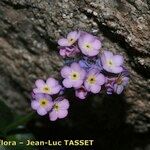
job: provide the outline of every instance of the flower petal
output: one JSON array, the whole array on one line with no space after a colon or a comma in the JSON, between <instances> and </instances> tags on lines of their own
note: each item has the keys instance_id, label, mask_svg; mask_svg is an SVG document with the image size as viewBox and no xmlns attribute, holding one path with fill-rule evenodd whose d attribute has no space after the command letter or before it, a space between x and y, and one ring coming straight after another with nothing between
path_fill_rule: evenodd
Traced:
<instances>
[{"instance_id":1,"label":"flower petal","mask_svg":"<svg viewBox=\"0 0 150 150\"><path fill-rule=\"evenodd\" d=\"M91 92L97 94L95 93L99 93L101 89L101 86L100 86L96 84L94 85L92 85L91 88Z\"/></svg>"},{"instance_id":2,"label":"flower petal","mask_svg":"<svg viewBox=\"0 0 150 150\"><path fill-rule=\"evenodd\" d=\"M122 85L125 86L128 84L129 80L129 78L127 77L125 77L122 79L123 81Z\"/></svg>"},{"instance_id":3,"label":"flower petal","mask_svg":"<svg viewBox=\"0 0 150 150\"><path fill-rule=\"evenodd\" d=\"M61 75L63 78L67 78L71 72L71 71L70 67L66 66L64 66L61 70Z\"/></svg>"},{"instance_id":4,"label":"flower petal","mask_svg":"<svg viewBox=\"0 0 150 150\"><path fill-rule=\"evenodd\" d=\"M116 66L119 66L123 65L124 60L123 57L124 56L119 55L115 55L114 57L113 55L113 60Z\"/></svg>"},{"instance_id":5,"label":"flower petal","mask_svg":"<svg viewBox=\"0 0 150 150\"><path fill-rule=\"evenodd\" d=\"M41 99L45 98L45 94L43 93L36 93L35 96L34 96L37 101L39 101Z\"/></svg>"},{"instance_id":6,"label":"flower petal","mask_svg":"<svg viewBox=\"0 0 150 150\"><path fill-rule=\"evenodd\" d=\"M87 68L88 67L88 63L84 60L80 60L79 63L80 67L83 68Z\"/></svg>"},{"instance_id":7,"label":"flower petal","mask_svg":"<svg viewBox=\"0 0 150 150\"><path fill-rule=\"evenodd\" d=\"M122 67L115 67L113 68L112 69L112 73L120 73L124 70L123 69Z\"/></svg>"},{"instance_id":8,"label":"flower petal","mask_svg":"<svg viewBox=\"0 0 150 150\"><path fill-rule=\"evenodd\" d=\"M103 65L103 68L105 71L113 73L112 68L113 67L108 67L108 65Z\"/></svg>"},{"instance_id":9,"label":"flower petal","mask_svg":"<svg viewBox=\"0 0 150 150\"><path fill-rule=\"evenodd\" d=\"M83 34L82 33L78 41L79 48L80 48L82 53L89 56L89 52L92 56L91 52L92 53L93 48L92 47L93 47L92 43L95 39L95 37L90 34L86 33ZM90 50L86 48L85 49L85 44L87 44L87 43L91 45L91 48Z\"/></svg>"},{"instance_id":10,"label":"flower petal","mask_svg":"<svg viewBox=\"0 0 150 150\"><path fill-rule=\"evenodd\" d=\"M69 101L66 99L64 99L58 103L61 110L62 109L68 109L70 105L69 106Z\"/></svg>"},{"instance_id":11,"label":"flower petal","mask_svg":"<svg viewBox=\"0 0 150 150\"><path fill-rule=\"evenodd\" d=\"M69 88L73 87L72 86L72 82L68 79L64 79L63 82L64 87Z\"/></svg>"},{"instance_id":12,"label":"flower petal","mask_svg":"<svg viewBox=\"0 0 150 150\"><path fill-rule=\"evenodd\" d=\"M97 69L91 69L88 74L89 77L89 75L93 75L96 76L94 75L99 73L99 70Z\"/></svg>"},{"instance_id":13,"label":"flower petal","mask_svg":"<svg viewBox=\"0 0 150 150\"><path fill-rule=\"evenodd\" d=\"M54 110L53 111L49 113L49 117L51 121L56 121L58 117L58 113Z\"/></svg>"},{"instance_id":14,"label":"flower petal","mask_svg":"<svg viewBox=\"0 0 150 150\"><path fill-rule=\"evenodd\" d=\"M32 90L34 91L32 92L37 93L41 93L41 90L37 88L36 88Z\"/></svg>"},{"instance_id":15,"label":"flower petal","mask_svg":"<svg viewBox=\"0 0 150 150\"><path fill-rule=\"evenodd\" d=\"M86 71L83 69L81 69L80 74L80 79L84 79L86 75Z\"/></svg>"},{"instance_id":16,"label":"flower petal","mask_svg":"<svg viewBox=\"0 0 150 150\"><path fill-rule=\"evenodd\" d=\"M106 63L106 58L104 54L103 55L102 53L101 58L102 65L105 65Z\"/></svg>"},{"instance_id":17,"label":"flower petal","mask_svg":"<svg viewBox=\"0 0 150 150\"><path fill-rule=\"evenodd\" d=\"M58 40L58 44L61 46L70 46L70 45L67 39L63 38Z\"/></svg>"},{"instance_id":18,"label":"flower petal","mask_svg":"<svg viewBox=\"0 0 150 150\"><path fill-rule=\"evenodd\" d=\"M88 33L84 33L86 34L82 34L81 39L83 39L84 42L90 42L91 43L95 38L96 37Z\"/></svg>"},{"instance_id":19,"label":"flower petal","mask_svg":"<svg viewBox=\"0 0 150 150\"><path fill-rule=\"evenodd\" d=\"M43 116L47 114L47 113L46 109L40 107L37 109L37 113L41 116Z\"/></svg>"},{"instance_id":20,"label":"flower petal","mask_svg":"<svg viewBox=\"0 0 150 150\"><path fill-rule=\"evenodd\" d=\"M104 53L106 60L111 59L113 57L113 53L109 51L104 51Z\"/></svg>"},{"instance_id":21,"label":"flower petal","mask_svg":"<svg viewBox=\"0 0 150 150\"><path fill-rule=\"evenodd\" d=\"M93 57L91 56L95 56L99 53L99 49L95 49L93 48L89 51L87 51L87 55Z\"/></svg>"},{"instance_id":22,"label":"flower petal","mask_svg":"<svg viewBox=\"0 0 150 150\"><path fill-rule=\"evenodd\" d=\"M60 91L62 87L60 85L56 85L58 86L52 87L52 91L51 94L56 94L60 92L58 91Z\"/></svg>"},{"instance_id":23,"label":"flower petal","mask_svg":"<svg viewBox=\"0 0 150 150\"><path fill-rule=\"evenodd\" d=\"M71 32L67 35L67 39L74 39L75 42L79 37L79 33L77 31L73 31Z\"/></svg>"},{"instance_id":24,"label":"flower petal","mask_svg":"<svg viewBox=\"0 0 150 150\"><path fill-rule=\"evenodd\" d=\"M37 110L38 109L40 105L39 106L39 102L34 100L34 101L31 102L31 105L32 109Z\"/></svg>"},{"instance_id":25,"label":"flower petal","mask_svg":"<svg viewBox=\"0 0 150 150\"><path fill-rule=\"evenodd\" d=\"M81 99L85 99L87 94L87 92L79 92L77 89L75 93L76 97L77 97Z\"/></svg>"},{"instance_id":26,"label":"flower petal","mask_svg":"<svg viewBox=\"0 0 150 150\"><path fill-rule=\"evenodd\" d=\"M84 80L79 80L75 81L72 85L74 88L78 88L82 85L83 81Z\"/></svg>"},{"instance_id":27,"label":"flower petal","mask_svg":"<svg viewBox=\"0 0 150 150\"><path fill-rule=\"evenodd\" d=\"M45 109L47 110L45 111L50 111L52 109L53 103L52 101L48 103Z\"/></svg>"},{"instance_id":28,"label":"flower petal","mask_svg":"<svg viewBox=\"0 0 150 150\"><path fill-rule=\"evenodd\" d=\"M114 90L117 94L121 94L123 90L123 86L121 85L119 85L115 84L114 86Z\"/></svg>"},{"instance_id":29,"label":"flower petal","mask_svg":"<svg viewBox=\"0 0 150 150\"><path fill-rule=\"evenodd\" d=\"M73 69L75 71L80 71L81 69L80 65L77 63L75 62L71 64L71 69Z\"/></svg>"},{"instance_id":30,"label":"flower petal","mask_svg":"<svg viewBox=\"0 0 150 150\"><path fill-rule=\"evenodd\" d=\"M39 79L37 80L36 80L35 84L37 87L38 88L43 88L45 86L45 82L43 80Z\"/></svg>"},{"instance_id":31,"label":"flower petal","mask_svg":"<svg viewBox=\"0 0 150 150\"><path fill-rule=\"evenodd\" d=\"M65 118L68 114L68 110L59 110L58 112L58 116L60 119Z\"/></svg>"},{"instance_id":32,"label":"flower petal","mask_svg":"<svg viewBox=\"0 0 150 150\"><path fill-rule=\"evenodd\" d=\"M105 78L103 74L100 74L96 76L97 82L97 84L102 85L105 83Z\"/></svg>"},{"instance_id":33,"label":"flower petal","mask_svg":"<svg viewBox=\"0 0 150 150\"><path fill-rule=\"evenodd\" d=\"M86 80L84 83L84 85L87 91L90 91L90 86Z\"/></svg>"},{"instance_id":34,"label":"flower petal","mask_svg":"<svg viewBox=\"0 0 150 150\"><path fill-rule=\"evenodd\" d=\"M97 39L95 39L92 44L93 44L94 49L95 49L99 50L101 47L101 42Z\"/></svg>"},{"instance_id":35,"label":"flower petal","mask_svg":"<svg viewBox=\"0 0 150 150\"><path fill-rule=\"evenodd\" d=\"M57 85L58 83L59 82L55 79L50 77L50 78L47 79L46 84L51 87Z\"/></svg>"},{"instance_id":36,"label":"flower petal","mask_svg":"<svg viewBox=\"0 0 150 150\"><path fill-rule=\"evenodd\" d=\"M51 101L52 101L52 97L50 95L46 94L45 93L43 97L48 100Z\"/></svg>"},{"instance_id":37,"label":"flower petal","mask_svg":"<svg viewBox=\"0 0 150 150\"><path fill-rule=\"evenodd\" d=\"M60 49L59 52L60 55L64 57L66 56L66 50L64 49Z\"/></svg>"}]
</instances>

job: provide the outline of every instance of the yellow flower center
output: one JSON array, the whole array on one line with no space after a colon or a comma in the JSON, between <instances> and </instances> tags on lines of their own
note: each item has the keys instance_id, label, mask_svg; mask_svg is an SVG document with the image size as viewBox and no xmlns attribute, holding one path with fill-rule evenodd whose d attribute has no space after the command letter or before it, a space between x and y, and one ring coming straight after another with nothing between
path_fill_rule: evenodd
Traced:
<instances>
[{"instance_id":1,"label":"yellow flower center","mask_svg":"<svg viewBox=\"0 0 150 150\"><path fill-rule=\"evenodd\" d=\"M71 38L69 38L68 41L71 45L72 44L75 42L75 39Z\"/></svg>"},{"instance_id":2,"label":"yellow flower center","mask_svg":"<svg viewBox=\"0 0 150 150\"><path fill-rule=\"evenodd\" d=\"M51 89L46 85L45 85L42 90L44 93L50 93L51 91Z\"/></svg>"},{"instance_id":3,"label":"yellow flower center","mask_svg":"<svg viewBox=\"0 0 150 150\"><path fill-rule=\"evenodd\" d=\"M41 99L40 102L40 106L43 107L47 106L48 102L48 100L46 99Z\"/></svg>"},{"instance_id":4,"label":"yellow flower center","mask_svg":"<svg viewBox=\"0 0 150 150\"><path fill-rule=\"evenodd\" d=\"M84 46L85 49L90 50L91 50L92 46L90 43L86 43Z\"/></svg>"},{"instance_id":5,"label":"yellow flower center","mask_svg":"<svg viewBox=\"0 0 150 150\"><path fill-rule=\"evenodd\" d=\"M74 80L78 80L79 78L79 73L77 72L72 72L71 75L71 79Z\"/></svg>"},{"instance_id":6,"label":"yellow flower center","mask_svg":"<svg viewBox=\"0 0 150 150\"><path fill-rule=\"evenodd\" d=\"M109 67L113 67L114 65L113 61L112 60L108 60L107 63L107 64Z\"/></svg>"},{"instance_id":7,"label":"yellow flower center","mask_svg":"<svg viewBox=\"0 0 150 150\"><path fill-rule=\"evenodd\" d=\"M87 80L88 83L91 84L95 84L96 83L96 79L95 76L89 76Z\"/></svg>"},{"instance_id":8,"label":"yellow flower center","mask_svg":"<svg viewBox=\"0 0 150 150\"><path fill-rule=\"evenodd\" d=\"M53 108L54 108L55 111L58 111L59 109L59 105L57 104L55 104Z\"/></svg>"}]
</instances>

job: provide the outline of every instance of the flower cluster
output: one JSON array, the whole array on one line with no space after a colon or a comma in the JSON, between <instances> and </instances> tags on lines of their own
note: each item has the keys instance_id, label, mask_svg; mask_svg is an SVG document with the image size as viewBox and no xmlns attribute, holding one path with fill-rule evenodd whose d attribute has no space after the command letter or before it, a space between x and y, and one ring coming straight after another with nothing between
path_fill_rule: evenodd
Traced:
<instances>
[{"instance_id":1,"label":"flower cluster","mask_svg":"<svg viewBox=\"0 0 150 150\"><path fill-rule=\"evenodd\" d=\"M49 117L51 121L55 121L58 118L63 118L67 117L69 105L69 101L63 96L66 90L72 88L75 92L75 96L81 100L85 99L90 93L97 94L101 93L102 91L110 95L114 93L121 94L123 90L128 83L129 79L128 71L125 69L123 56L114 54L110 51L102 51L101 48L102 44L101 39L97 37L85 32L81 31L73 31L68 34L66 38L62 38L58 40L59 49L59 53L65 60L65 64L60 72L61 76L60 83L53 78L49 78L45 83L43 80L37 80L35 83L36 87L33 91L32 99L31 105L33 109L37 110L37 113L42 116L49 113Z\"/></svg>"},{"instance_id":2,"label":"flower cluster","mask_svg":"<svg viewBox=\"0 0 150 150\"><path fill-rule=\"evenodd\" d=\"M47 115L45 114L49 113L49 117L51 121L54 121L58 119L59 118L65 118L67 115L68 114L69 102L68 100L61 96L60 95L62 94L60 94L62 87L59 83L58 81L53 78L48 78L46 82L45 82L42 80L38 80L35 82L36 88L34 89L33 90L31 106L34 110L36 110L39 115L42 116ZM57 98L55 98L54 101L52 96L56 95L57 93Z\"/></svg>"}]
</instances>

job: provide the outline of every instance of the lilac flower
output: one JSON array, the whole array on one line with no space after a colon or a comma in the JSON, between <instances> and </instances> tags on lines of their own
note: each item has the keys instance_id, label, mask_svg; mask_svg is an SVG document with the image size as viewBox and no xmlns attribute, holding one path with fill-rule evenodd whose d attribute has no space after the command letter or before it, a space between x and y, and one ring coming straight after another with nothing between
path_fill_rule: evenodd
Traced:
<instances>
[{"instance_id":1,"label":"lilac flower","mask_svg":"<svg viewBox=\"0 0 150 150\"><path fill-rule=\"evenodd\" d=\"M120 76L116 79L116 81L114 85L114 92L118 94L121 94L125 86L127 85L129 81L129 77L127 77L122 75Z\"/></svg>"},{"instance_id":2,"label":"lilac flower","mask_svg":"<svg viewBox=\"0 0 150 150\"><path fill-rule=\"evenodd\" d=\"M80 52L80 51L77 46L72 46L68 47L60 47L60 49L59 53L63 58L68 57L72 57L76 55L76 54Z\"/></svg>"},{"instance_id":3,"label":"lilac flower","mask_svg":"<svg viewBox=\"0 0 150 150\"><path fill-rule=\"evenodd\" d=\"M110 78L106 77L106 80L105 85L106 91L108 95L112 94L114 91L114 85L116 78Z\"/></svg>"},{"instance_id":4,"label":"lilac flower","mask_svg":"<svg viewBox=\"0 0 150 150\"><path fill-rule=\"evenodd\" d=\"M95 69L91 70L88 74L85 83L84 81L85 89L86 87L87 91L91 91L93 93L99 93L101 89L101 84L102 86L105 82L105 78L103 74L99 73L99 71Z\"/></svg>"},{"instance_id":5,"label":"lilac flower","mask_svg":"<svg viewBox=\"0 0 150 150\"><path fill-rule=\"evenodd\" d=\"M87 71L91 68L93 68L91 67L95 65L95 59L91 58L93 59L91 59L87 57L82 57L84 58L79 61L79 65Z\"/></svg>"},{"instance_id":6,"label":"lilac flower","mask_svg":"<svg viewBox=\"0 0 150 150\"><path fill-rule=\"evenodd\" d=\"M113 55L113 53L109 51L104 51L104 52L101 57L102 65L105 71L106 70L108 72L115 73L119 73L123 71L123 67L122 67L124 59L123 58L121 55Z\"/></svg>"},{"instance_id":7,"label":"lilac flower","mask_svg":"<svg viewBox=\"0 0 150 150\"><path fill-rule=\"evenodd\" d=\"M104 70L103 69L101 61L102 60L98 57L96 60L95 65L97 70L98 69L100 71Z\"/></svg>"},{"instance_id":8,"label":"lilac flower","mask_svg":"<svg viewBox=\"0 0 150 150\"><path fill-rule=\"evenodd\" d=\"M41 116L46 115L48 111L50 111L52 107L53 104L51 96L50 96L46 94L35 94L34 96L34 100L32 100L31 105L32 108L37 111L37 113Z\"/></svg>"},{"instance_id":9,"label":"lilac flower","mask_svg":"<svg viewBox=\"0 0 150 150\"><path fill-rule=\"evenodd\" d=\"M101 47L101 43L99 39L98 41L98 38L90 34L84 32L84 33L81 34L78 41L79 48L80 48L82 53L87 56L96 56L98 54Z\"/></svg>"},{"instance_id":10,"label":"lilac flower","mask_svg":"<svg viewBox=\"0 0 150 150\"><path fill-rule=\"evenodd\" d=\"M36 95L32 90L31 95L31 96L34 101L36 97L34 96Z\"/></svg>"},{"instance_id":11,"label":"lilac flower","mask_svg":"<svg viewBox=\"0 0 150 150\"><path fill-rule=\"evenodd\" d=\"M87 95L88 92L87 91L84 86L81 86L81 87L75 90L75 93L76 97L80 98L81 99L85 99Z\"/></svg>"},{"instance_id":12,"label":"lilac flower","mask_svg":"<svg viewBox=\"0 0 150 150\"><path fill-rule=\"evenodd\" d=\"M94 59L91 60L87 57L82 57L84 58L80 60L79 63L79 64L81 67L82 68L87 71L91 70L90 69L91 67L92 69L92 67L95 63L96 62L92 60Z\"/></svg>"},{"instance_id":13,"label":"lilac flower","mask_svg":"<svg viewBox=\"0 0 150 150\"><path fill-rule=\"evenodd\" d=\"M61 71L61 76L66 79L63 80L63 85L67 88L72 88L70 87L79 88L81 86L85 77L86 72L84 71L86 70L82 69L78 63L72 63L70 67L68 66L63 67Z\"/></svg>"},{"instance_id":14,"label":"lilac flower","mask_svg":"<svg viewBox=\"0 0 150 150\"><path fill-rule=\"evenodd\" d=\"M121 94L125 86L128 84L129 78L128 71L127 74L125 70L124 72L118 75L118 77L113 77L109 78L107 77L105 85L106 91L107 89L107 94L118 93L116 94Z\"/></svg>"},{"instance_id":15,"label":"lilac flower","mask_svg":"<svg viewBox=\"0 0 150 150\"><path fill-rule=\"evenodd\" d=\"M61 85L59 85L58 81L53 78L48 78L46 82L46 84L43 80L39 79L38 81L37 79L35 83L36 87L37 88L33 89L34 93L43 93L53 95L59 93L59 92L61 89L62 88Z\"/></svg>"},{"instance_id":16,"label":"lilac flower","mask_svg":"<svg viewBox=\"0 0 150 150\"><path fill-rule=\"evenodd\" d=\"M87 72L92 69L96 69L100 71L103 69L101 65L100 60L99 58L91 57L93 58L83 57L84 58L79 61L79 66L80 64L81 68L85 69Z\"/></svg>"},{"instance_id":17,"label":"lilac flower","mask_svg":"<svg viewBox=\"0 0 150 150\"><path fill-rule=\"evenodd\" d=\"M74 31L70 32L67 36L67 38L63 38L58 40L58 44L63 47L66 46L70 46L74 44L78 39L80 35L80 32L76 31Z\"/></svg>"},{"instance_id":18,"label":"lilac flower","mask_svg":"<svg viewBox=\"0 0 150 150\"><path fill-rule=\"evenodd\" d=\"M58 119L59 118L60 119L64 118L68 115L69 101L67 99L57 98L54 102L54 104L52 110L49 114L49 117L51 121L54 121Z\"/></svg>"},{"instance_id":19,"label":"lilac flower","mask_svg":"<svg viewBox=\"0 0 150 150\"><path fill-rule=\"evenodd\" d=\"M100 51L102 45L101 43L101 39L88 33L81 31L73 31L68 34L66 38L62 38L58 40L59 50L59 54L64 58L64 66L61 70L61 75L63 79L62 82L63 86L60 85L58 81L53 78L49 78L45 81L40 79L35 82L36 87L33 89L31 107L36 110L39 115L43 116L49 113L49 118L52 122L58 119L65 118L68 114L68 110L70 105L68 100L64 98L65 90L68 88L74 88L76 97L82 100L88 96L88 92L96 94L100 92L101 88L106 90L107 94L111 94L115 93L120 94L128 83L129 77L128 71L126 69L123 65L124 60L121 55L115 55L109 51L105 51L100 57L98 54ZM78 57L75 57L79 52L81 55L77 55ZM104 72L105 76L102 74Z\"/></svg>"},{"instance_id":20,"label":"lilac flower","mask_svg":"<svg viewBox=\"0 0 150 150\"><path fill-rule=\"evenodd\" d=\"M65 87L62 87L58 95L60 96L64 95L65 91Z\"/></svg>"}]
</instances>

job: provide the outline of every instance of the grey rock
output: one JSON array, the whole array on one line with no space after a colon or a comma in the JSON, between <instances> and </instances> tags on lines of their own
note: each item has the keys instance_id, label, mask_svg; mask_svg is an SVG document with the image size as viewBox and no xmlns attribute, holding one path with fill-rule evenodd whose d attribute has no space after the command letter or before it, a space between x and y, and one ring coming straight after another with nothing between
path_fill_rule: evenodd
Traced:
<instances>
[{"instance_id":1,"label":"grey rock","mask_svg":"<svg viewBox=\"0 0 150 150\"><path fill-rule=\"evenodd\" d=\"M113 101L108 103L108 107L106 101L107 101L104 95L101 100L95 98L92 102L92 105L97 111L102 118L97 117L102 123L106 113L107 113L110 126L115 127L118 122L115 123L117 117L118 117L117 121L122 117L117 115L121 113L122 109L118 108L118 113L111 112L108 108L109 106L125 108L124 113L125 117L124 122L133 127L136 132L147 132L150 127L150 101L149 87L150 81L149 77L150 63L150 39L150 4L148 0L79 0L27 0L1 0L0 3L0 99L3 99L12 109L17 110L18 113L26 113L30 111L30 93L36 79L40 78L45 79L50 76L59 78L59 72L60 68L63 64L63 60L58 56L57 47L57 40L62 36L66 35L69 31L78 29L93 33L103 39L103 46L101 50L108 49L116 53L121 53L125 58L125 62L130 73L131 78L130 83L122 97L118 97L117 100L124 101L128 107L126 108L121 104L117 104L122 102L111 100ZM108 116L113 113L113 118Z\"/></svg>"}]
</instances>

